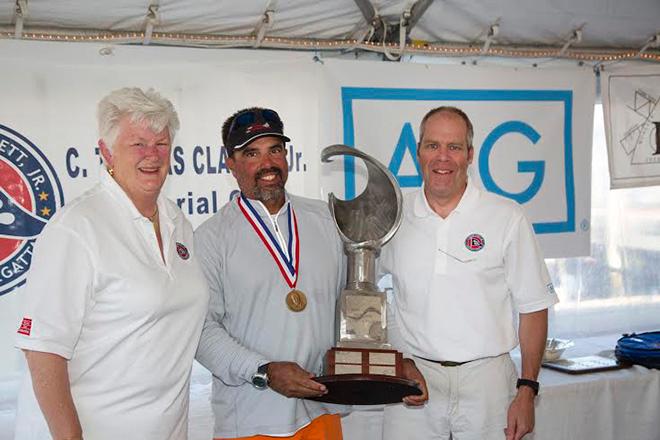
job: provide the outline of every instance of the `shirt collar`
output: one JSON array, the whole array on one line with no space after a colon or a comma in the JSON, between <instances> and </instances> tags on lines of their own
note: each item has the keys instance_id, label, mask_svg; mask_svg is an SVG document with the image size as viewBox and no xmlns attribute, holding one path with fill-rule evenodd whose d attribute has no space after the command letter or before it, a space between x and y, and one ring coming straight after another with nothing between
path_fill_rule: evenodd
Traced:
<instances>
[{"instance_id":1,"label":"shirt collar","mask_svg":"<svg viewBox=\"0 0 660 440\"><path fill-rule=\"evenodd\" d=\"M470 178L468 178L466 188L458 204L451 213L460 213L466 210L475 202L478 197L478 189L472 183ZM424 218L429 216L438 215L430 206L424 192L424 184L421 188L415 198L413 210L416 217Z\"/></svg>"},{"instance_id":2,"label":"shirt collar","mask_svg":"<svg viewBox=\"0 0 660 440\"><path fill-rule=\"evenodd\" d=\"M470 178L468 178L466 189L458 204L454 210L454 212L463 212L470 208L476 201L478 197L479 192L477 187L473 184Z\"/></svg>"},{"instance_id":3,"label":"shirt collar","mask_svg":"<svg viewBox=\"0 0 660 440\"><path fill-rule=\"evenodd\" d=\"M276 220L280 215L287 210L288 206L291 202L289 195L287 191L285 191L285 202L276 214L270 214L270 213L265 205L261 201L254 199L247 198L242 192L241 194L244 199L248 199L251 204L255 207L259 207L258 211L261 217L270 216L274 217Z\"/></svg>"}]
</instances>

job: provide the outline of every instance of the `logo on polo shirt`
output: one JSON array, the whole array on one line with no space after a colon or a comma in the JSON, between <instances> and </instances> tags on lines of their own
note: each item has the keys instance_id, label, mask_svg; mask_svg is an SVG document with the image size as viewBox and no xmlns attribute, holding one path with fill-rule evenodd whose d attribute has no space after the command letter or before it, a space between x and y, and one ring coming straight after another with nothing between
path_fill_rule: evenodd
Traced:
<instances>
[{"instance_id":1,"label":"logo on polo shirt","mask_svg":"<svg viewBox=\"0 0 660 440\"><path fill-rule=\"evenodd\" d=\"M32 319L25 317L24 317L18 330L17 329L17 333L29 336L31 332L32 323Z\"/></svg>"},{"instance_id":2,"label":"logo on polo shirt","mask_svg":"<svg viewBox=\"0 0 660 440\"><path fill-rule=\"evenodd\" d=\"M482 235L474 233L476 234L470 234L465 240L465 245L467 249L474 252L479 251L485 246L485 240Z\"/></svg>"},{"instance_id":3,"label":"logo on polo shirt","mask_svg":"<svg viewBox=\"0 0 660 440\"><path fill-rule=\"evenodd\" d=\"M23 284L31 262L34 242L48 221L64 203L63 194L59 180L52 166L43 153L29 140L21 134L6 126L0 125L0 296Z\"/></svg>"},{"instance_id":4,"label":"logo on polo shirt","mask_svg":"<svg viewBox=\"0 0 660 440\"><path fill-rule=\"evenodd\" d=\"M183 260L187 260L188 259L190 255L188 250L186 246L180 242L176 242L176 249L178 254Z\"/></svg>"}]
</instances>

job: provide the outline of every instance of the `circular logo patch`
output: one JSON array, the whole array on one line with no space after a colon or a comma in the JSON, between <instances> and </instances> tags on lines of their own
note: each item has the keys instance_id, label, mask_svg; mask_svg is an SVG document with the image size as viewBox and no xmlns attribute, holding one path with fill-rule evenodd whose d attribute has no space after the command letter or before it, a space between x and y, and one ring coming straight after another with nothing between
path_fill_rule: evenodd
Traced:
<instances>
[{"instance_id":1,"label":"circular logo patch","mask_svg":"<svg viewBox=\"0 0 660 440\"><path fill-rule=\"evenodd\" d=\"M178 254L183 260L187 260L190 256L187 247L183 244L179 242L176 242L176 249Z\"/></svg>"},{"instance_id":2,"label":"circular logo patch","mask_svg":"<svg viewBox=\"0 0 660 440\"><path fill-rule=\"evenodd\" d=\"M481 250L485 245L485 239L479 234L470 234L465 240L465 245L468 250L475 252Z\"/></svg>"},{"instance_id":3,"label":"circular logo patch","mask_svg":"<svg viewBox=\"0 0 660 440\"><path fill-rule=\"evenodd\" d=\"M23 135L5 126L0 125L0 296L23 284L31 262L34 241L40 233L47 222L64 203L62 188L54 169L43 153Z\"/></svg>"}]
</instances>

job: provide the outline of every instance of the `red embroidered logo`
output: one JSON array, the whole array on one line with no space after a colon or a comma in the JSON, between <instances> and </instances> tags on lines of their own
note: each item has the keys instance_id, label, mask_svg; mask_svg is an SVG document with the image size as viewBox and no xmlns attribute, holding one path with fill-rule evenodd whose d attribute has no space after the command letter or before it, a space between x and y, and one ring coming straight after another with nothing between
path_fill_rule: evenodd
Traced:
<instances>
[{"instance_id":1,"label":"red embroidered logo","mask_svg":"<svg viewBox=\"0 0 660 440\"><path fill-rule=\"evenodd\" d=\"M18 330L17 333L29 336L31 332L32 320L32 319L24 317Z\"/></svg>"},{"instance_id":2,"label":"red embroidered logo","mask_svg":"<svg viewBox=\"0 0 660 440\"><path fill-rule=\"evenodd\" d=\"M185 245L177 241L176 246L177 252L180 257L184 260L188 259L190 255L188 250Z\"/></svg>"},{"instance_id":3,"label":"red embroidered logo","mask_svg":"<svg viewBox=\"0 0 660 440\"><path fill-rule=\"evenodd\" d=\"M465 240L465 245L468 250L475 252L481 250L485 245L485 241L483 237L479 234L470 234Z\"/></svg>"}]
</instances>

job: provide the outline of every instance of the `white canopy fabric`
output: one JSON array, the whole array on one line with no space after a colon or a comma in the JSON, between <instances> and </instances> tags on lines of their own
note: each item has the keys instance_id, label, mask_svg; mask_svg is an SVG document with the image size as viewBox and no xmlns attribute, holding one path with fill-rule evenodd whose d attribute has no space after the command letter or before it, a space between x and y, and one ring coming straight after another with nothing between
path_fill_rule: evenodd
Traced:
<instances>
[{"instance_id":1,"label":"white canopy fabric","mask_svg":"<svg viewBox=\"0 0 660 440\"><path fill-rule=\"evenodd\" d=\"M33 33L49 31L70 34L85 31L117 33L121 32L154 33L153 43L192 45L206 45L204 38L216 36L253 37L259 35L260 27L265 38L258 45L265 47L279 47L272 38L344 41L363 38L372 24L376 25L376 34L370 38L376 44L382 40L384 27L388 28L393 45L399 42L398 27L407 10L413 14L408 25L410 41L428 45L457 45L463 49L471 47L482 50L490 32L489 47L564 48L562 54L579 49L619 50L626 49L636 53L643 48L653 61L660 61L660 0L471 0L421 0L417 1L371 0L238 0L0 0L0 28L3 38L14 38L17 21L22 29L19 33L22 38L40 39ZM162 34L183 34L202 37L195 41L174 35L163 38ZM126 42L138 42L144 35L123 36ZM360 6L371 11L372 23L367 21ZM318 48L311 43L300 48ZM460 56L466 52L453 53ZM505 56L516 56L507 52Z\"/></svg>"}]
</instances>

